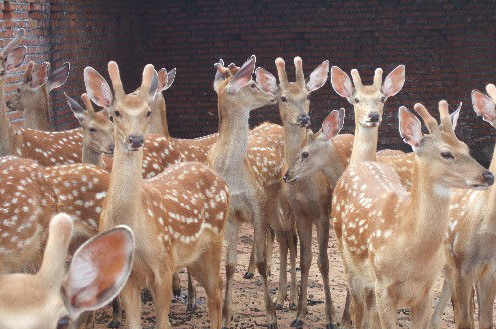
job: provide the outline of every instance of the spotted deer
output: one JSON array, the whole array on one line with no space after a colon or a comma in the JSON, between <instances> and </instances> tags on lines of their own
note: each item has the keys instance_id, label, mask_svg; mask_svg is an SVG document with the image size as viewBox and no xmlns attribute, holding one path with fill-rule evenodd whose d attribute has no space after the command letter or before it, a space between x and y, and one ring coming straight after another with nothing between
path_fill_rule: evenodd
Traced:
<instances>
[{"instance_id":1,"label":"spotted deer","mask_svg":"<svg viewBox=\"0 0 496 329\"><path fill-rule=\"evenodd\" d=\"M340 178L334 191L331 215L342 255L354 312L354 323L356 328L363 328L362 320L371 327L396 328L397 308L410 307L413 328L426 328L428 309L431 304L431 291L438 274L444 265L443 242L448 226L449 197L451 188L486 188L494 183L494 176L470 157L468 147L454 135L446 101L439 101L439 108L441 125L432 117L423 105L415 104L414 109L421 116L429 131L430 135L423 135L420 120L405 107L399 108L399 131L404 141L412 146L415 155L411 194L405 191L395 171L388 165L372 161L351 163ZM363 318L366 313L369 319Z\"/></svg>"},{"instance_id":2,"label":"spotted deer","mask_svg":"<svg viewBox=\"0 0 496 329\"><path fill-rule=\"evenodd\" d=\"M336 321L329 286L329 266L327 254L329 231L328 210L330 205L331 197L328 183L321 173L317 173L293 185L284 185L283 194L290 208L290 213L294 216L300 240L300 248L301 284L296 318L291 325L295 327L302 327L307 311L307 294L308 278L311 261L312 224L316 224L319 249L318 263L324 286L325 300L326 328L330 328L336 325ZM316 68L310 75L308 81L305 81L301 57L295 57L294 62L296 74L296 82L289 82L286 72L285 63L282 58L277 58L275 62L279 79L279 85L273 75L260 68L256 69L257 79L266 90L278 95L278 105L284 128L284 154L286 167L291 164L302 144L306 143L307 137L306 127L310 122L309 112L310 108L309 95L324 85L327 80L329 69L329 62L325 61ZM276 307L284 303L286 288L281 289L281 285L287 286L285 280L280 286ZM294 302L296 293L292 291L290 302Z\"/></svg>"},{"instance_id":3,"label":"spotted deer","mask_svg":"<svg viewBox=\"0 0 496 329\"><path fill-rule=\"evenodd\" d=\"M109 188L99 225L100 231L119 224L125 224L132 228L137 241L134 264L129 280L120 294L125 307L128 326L133 329L140 328L141 310L140 291L146 285L152 290L157 311L157 328L170 328L168 314L172 295L171 286L172 275L176 268L187 267L192 275L203 285L207 292L210 323L211 328L220 328L221 316L222 280L220 276L220 264L223 234L228 205L228 195L227 186L222 179L201 163L183 163L170 167L162 173L149 180L142 180L142 167L144 135L147 129L151 115L149 104L154 98L158 88L157 74L151 64L145 66L141 88L138 93L126 94L123 89L118 66L115 62L109 62L108 69L113 88L110 91L93 79L97 73L92 67L86 67L84 77L87 92L93 102L102 107L112 107L112 115L114 122L114 139L116 144Z\"/></svg>"},{"instance_id":4,"label":"spotted deer","mask_svg":"<svg viewBox=\"0 0 496 329\"><path fill-rule=\"evenodd\" d=\"M472 300L473 296L473 288L476 287L479 307L479 328L493 328L493 305L496 292L496 255L493 248L496 244L494 233L496 225L496 212L494 207L496 197L494 185L486 190L454 190L451 196L448 228L444 243L446 259L445 278L441 296L431 320L431 328L438 328L440 318L451 295L453 295L455 322L457 328L474 328ZM474 111L492 126L496 127L496 112L495 108L496 96L496 87L492 84L487 84L486 89L488 96L477 90L472 91L472 100ZM496 157L494 153L489 169L493 173L496 169Z\"/></svg>"},{"instance_id":5,"label":"spotted deer","mask_svg":"<svg viewBox=\"0 0 496 329\"><path fill-rule=\"evenodd\" d=\"M255 68L256 57L252 55L234 75L221 62L214 64L217 70L214 82L214 89L218 96L219 128L219 138L209 152L208 157L209 166L218 174L225 179L229 187L230 199L229 217L226 232L227 253L226 260L226 289L223 310L223 327L227 328L231 325L232 309L232 295L234 275L237 261L237 241L240 222L254 223L254 244L257 268L262 280L268 327L273 328L277 327L274 305L268 289L267 264L266 254L268 229L269 225L284 238L287 236L284 220L280 215L279 198L281 189L283 170L282 158L283 154L282 127L269 124L264 125L265 133L248 138L249 127L248 122L250 111L266 105L277 103L275 94L264 91L260 84L252 80L252 75ZM256 164L262 165L262 171Z\"/></svg>"},{"instance_id":6,"label":"spotted deer","mask_svg":"<svg viewBox=\"0 0 496 329\"><path fill-rule=\"evenodd\" d=\"M50 95L51 91L64 85L68 77L71 65L67 62L49 74L50 68L50 63L46 62L35 66L34 62L30 61L27 66L23 75L23 79L21 83L18 87L12 99L7 102L7 106L12 110L24 112L24 127L34 129L46 131L54 130L50 120L50 111L52 107Z\"/></svg>"},{"instance_id":7,"label":"spotted deer","mask_svg":"<svg viewBox=\"0 0 496 329\"><path fill-rule=\"evenodd\" d=\"M69 215L61 213L50 220L48 238L40 270L35 274L16 273L10 274L0 274L0 327L6 329L20 328L25 329L65 329L77 327L77 320L81 313L85 311L95 310L104 306L118 294L124 285L130 273L133 261L134 239L132 231L126 226L115 227L89 240L78 249L73 256L68 270L65 269L65 261L73 229L73 223Z\"/></svg>"}]
</instances>

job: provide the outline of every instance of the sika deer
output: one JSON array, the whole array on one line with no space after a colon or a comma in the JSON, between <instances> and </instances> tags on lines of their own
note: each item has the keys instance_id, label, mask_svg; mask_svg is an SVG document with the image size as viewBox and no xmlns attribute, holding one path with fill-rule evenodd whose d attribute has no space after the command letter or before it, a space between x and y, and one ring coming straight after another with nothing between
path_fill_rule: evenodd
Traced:
<instances>
[{"instance_id":1,"label":"sika deer","mask_svg":"<svg viewBox=\"0 0 496 329\"><path fill-rule=\"evenodd\" d=\"M496 218L495 203L496 195L494 186L484 191L474 190L455 190L452 194L450 201L449 221L445 241L445 253L446 257L445 278L442 294L431 320L431 328L438 328L440 318L451 295L454 291L452 300L454 304L455 323L457 328L474 328L472 300L473 296L473 286L477 288L479 308L479 328L493 328L493 305L496 292L496 255L494 247L496 243L494 234L496 226ZM496 112L495 108L496 94L496 87L492 84L487 84L486 89L488 96L477 90L472 90L472 100L474 111L492 126L496 128ZM493 157L489 168L493 173L496 169L496 157L493 152Z\"/></svg>"},{"instance_id":2,"label":"sika deer","mask_svg":"<svg viewBox=\"0 0 496 329\"><path fill-rule=\"evenodd\" d=\"M50 65L48 61L36 66L31 60L27 66L23 76L23 80L11 100L7 102L7 106L12 110L23 111L25 119L24 123L24 127L38 130L49 131L54 130L50 121L50 109L52 108L50 96L51 91L64 85L68 77L70 68L70 64L67 62L57 69L52 72L49 77Z\"/></svg>"},{"instance_id":3,"label":"sika deer","mask_svg":"<svg viewBox=\"0 0 496 329\"><path fill-rule=\"evenodd\" d=\"M328 210L331 202L331 195L328 188L329 184L322 174L318 173L294 185L284 185L284 195L295 219L300 241L300 247L301 285L296 318L291 325L295 327L302 327L307 311L307 294L308 278L312 255L311 251L312 229L312 224L316 225L318 238L319 252L318 266L322 276L325 298L326 329L335 326L336 322L329 286L329 267L327 253L329 234ZM289 82L286 72L284 59L278 57L275 61L279 78L279 85L270 73L262 69L257 69L257 79L267 91L278 94L279 109L284 127L284 150L286 167L291 164L302 144L306 143L307 134L306 127L310 122L309 111L309 97L310 93L322 87L327 80L329 69L329 64L326 60L316 68L310 75L309 81L305 82L301 57L295 57L294 62L296 70L296 82ZM276 306L284 303L286 287L286 280L281 283ZM287 267L280 267L285 272ZM293 299L296 294L292 292ZM340 173L345 169L341 168Z\"/></svg>"},{"instance_id":4,"label":"sika deer","mask_svg":"<svg viewBox=\"0 0 496 329\"><path fill-rule=\"evenodd\" d=\"M219 126L219 137L217 142L210 150L208 156L208 163L213 170L226 180L230 193L230 203L228 224L226 230L227 249L226 264L226 289L223 310L223 328L230 327L232 312L232 300L233 278L237 261L237 241L240 222L248 222L254 225L255 252L258 272L261 276L269 328L277 328L275 309L268 288L266 253L266 239L269 225L277 231L281 232L283 228L278 212L280 184L282 175L282 167L277 161L282 153L282 144L274 142L277 135L274 130L272 134L268 125L263 144L261 142L262 136L251 142L264 146L260 147L251 154L247 153L249 146L248 132L249 128L248 119L251 111L262 106L276 103L275 95L263 91L258 83L251 81L256 59L253 55L234 75L221 62L214 64L217 70L214 82L214 89L218 96ZM259 171L256 165L257 162L265 163L264 170Z\"/></svg>"},{"instance_id":5,"label":"sika deer","mask_svg":"<svg viewBox=\"0 0 496 329\"><path fill-rule=\"evenodd\" d=\"M35 274L0 274L0 327L6 329L38 329L42 328L51 329L63 329L77 327L74 323L82 312L97 309L104 306L117 295L124 285L130 273L133 259L134 241L133 233L127 226L119 226L97 236L88 241L77 250L66 273L65 266L65 260L73 228L72 220L67 214L61 213L56 216L50 221L48 241L45 250L40 270Z\"/></svg>"},{"instance_id":6,"label":"sika deer","mask_svg":"<svg viewBox=\"0 0 496 329\"><path fill-rule=\"evenodd\" d=\"M154 100L150 103L150 107L152 111L152 115L147 133L147 135L157 134L162 135L169 137L168 125L167 121L165 100L162 92L168 89L173 84L176 73L176 69L175 68L168 72L163 68L158 71L159 90L156 95Z\"/></svg>"},{"instance_id":7,"label":"sika deer","mask_svg":"<svg viewBox=\"0 0 496 329\"><path fill-rule=\"evenodd\" d=\"M188 267L189 271L206 289L211 328L221 328L221 306L222 280L220 276L220 262L224 227L228 206L227 186L222 180L204 165L199 163L184 163L171 167L161 174L149 180L142 180L142 168L144 136L152 113L148 103L153 100L158 89L157 74L152 65L148 65L144 68L142 85L138 93L126 94L123 89L118 66L115 62L109 62L108 68L113 88L113 92L100 84L94 78L99 75L93 68L87 67L84 75L87 92L93 102L102 107L112 107L111 114L114 120L114 138L116 145L108 194L99 224L101 231L118 224L127 224L132 228L139 243L136 247L135 262L131 275L121 295L126 310L128 326L133 329L140 328L141 309L140 292L144 285L151 286L158 315L157 320L157 328L170 328L168 313L172 294L171 287L172 275L177 268Z\"/></svg>"},{"instance_id":8,"label":"sika deer","mask_svg":"<svg viewBox=\"0 0 496 329\"><path fill-rule=\"evenodd\" d=\"M397 307L410 307L413 328L425 328L427 324L427 309L431 304L431 291L435 280L444 263L442 243L448 227L449 196L451 188L486 188L494 183L494 176L470 157L468 147L454 135L446 101L440 101L439 106L441 127L421 104L415 104L415 111L420 115L430 131L430 135L422 135L420 121L403 106L399 111L399 131L405 142L411 145L416 155L411 193L407 193L402 186L398 176L390 166L375 162L352 162L341 177L334 191L331 213L348 280L348 288L355 308L354 321L356 328L362 328L364 313L368 314L368 322L371 327L396 328Z\"/></svg>"}]
</instances>

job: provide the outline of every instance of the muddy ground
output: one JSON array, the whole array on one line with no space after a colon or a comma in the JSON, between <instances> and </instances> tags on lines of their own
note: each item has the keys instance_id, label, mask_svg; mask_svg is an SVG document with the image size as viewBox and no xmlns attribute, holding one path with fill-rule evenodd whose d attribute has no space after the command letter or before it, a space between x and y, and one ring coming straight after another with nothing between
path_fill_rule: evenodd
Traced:
<instances>
[{"instance_id":1,"label":"muddy ground","mask_svg":"<svg viewBox=\"0 0 496 329\"><path fill-rule=\"evenodd\" d=\"M240 231L239 256L238 266L235 276L234 313L234 328L261 328L266 327L263 298L263 293L256 273L254 278L249 280L242 279L249 261L253 230L249 225L243 225ZM325 321L322 284L320 274L317 265L318 250L314 231L312 266L310 272L308 294L309 300L308 315L304 328L325 328ZM202 288L198 288L197 295L197 307L193 314L186 310L185 296L176 300L172 303L170 316L172 327L180 329L201 329L208 328L208 316L206 306L205 292ZM329 251L331 292L335 308L340 320L346 293L342 261L337 249L336 238L333 230L331 229ZM280 329L289 328L296 312L288 309L288 302L286 302L285 309L277 311L278 325ZM277 277L279 262L277 256L277 246L274 244L274 252L270 287L275 301L277 290ZM143 328L154 328L154 313L153 306L150 301L144 307L142 318ZM105 328L110 319L111 309L108 307L98 312L96 328L101 329ZM443 317L441 328L454 328L453 316L451 304L449 304ZM410 323L407 311L400 311L398 315L398 322L400 327L409 328ZM186 292L186 273L182 270L181 277L184 295ZM438 279L435 290L435 302L437 299L441 286L441 279ZM224 278L224 259L222 265L222 274ZM299 282L299 268L297 263L297 276ZM290 276L288 272L288 281Z\"/></svg>"}]
</instances>

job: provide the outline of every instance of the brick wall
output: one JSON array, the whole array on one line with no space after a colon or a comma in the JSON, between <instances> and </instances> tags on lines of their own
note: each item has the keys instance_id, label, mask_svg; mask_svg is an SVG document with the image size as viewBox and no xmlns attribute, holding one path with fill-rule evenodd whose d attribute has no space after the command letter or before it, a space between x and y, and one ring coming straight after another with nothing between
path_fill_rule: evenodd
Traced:
<instances>
[{"instance_id":1,"label":"brick wall","mask_svg":"<svg viewBox=\"0 0 496 329\"><path fill-rule=\"evenodd\" d=\"M173 1L167 0L130 1L97 1L26 0L9 1L11 8L20 6L19 11L12 11L11 18L2 20L3 38L11 36L10 25L30 27L30 57L51 61L55 68L68 59L72 63L70 80L64 90L75 96L81 93L83 86L81 80L83 67L91 63L102 72L108 59L115 59L126 68L123 79L128 88L136 87L145 61L169 69L176 67L178 71L174 85L165 93L171 134L182 137L200 136L217 130L216 96L212 88L214 72L213 63L220 58L240 64L252 54L257 54L257 64L276 74L274 59L281 55L286 61L289 76L293 75L292 58L297 55L302 56L306 75L324 59L348 72L354 67L359 70L365 83L371 82L374 69L379 66L388 74L397 64L405 64L407 78L404 89L386 103L384 123L381 128L380 143L384 145L402 145L397 130L397 107L403 104L412 109L414 102L422 102L437 115L437 102L444 97L454 107L460 100L465 104L457 131L462 139L471 144L493 140L493 130L473 114L469 92L475 88L483 90L487 82L496 82L496 4L492 1L329 1L299 1L257 0L220 1L204 0ZM351 105L334 93L329 82L312 96L312 128L318 128L320 122L330 110L342 107L347 109L345 132L353 132L353 117ZM254 111L251 120L253 124L266 120L280 122L278 111L274 106ZM56 96L55 113L60 127L67 127L74 123L61 102L59 92Z\"/></svg>"}]
</instances>

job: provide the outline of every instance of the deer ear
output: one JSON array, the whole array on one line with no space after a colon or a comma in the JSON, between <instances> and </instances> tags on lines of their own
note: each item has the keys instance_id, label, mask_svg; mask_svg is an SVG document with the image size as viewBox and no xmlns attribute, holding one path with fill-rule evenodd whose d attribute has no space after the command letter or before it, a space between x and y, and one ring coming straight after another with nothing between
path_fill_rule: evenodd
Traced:
<instances>
[{"instance_id":1,"label":"deer ear","mask_svg":"<svg viewBox=\"0 0 496 329\"><path fill-rule=\"evenodd\" d=\"M81 312L95 310L105 305L118 295L125 284L132 268L132 264L134 248L134 239L132 231L126 226L117 226L116 228L101 234L89 240L80 247L76 252L73 257L63 285L65 295L71 318L76 318Z\"/></svg>"},{"instance_id":2,"label":"deer ear","mask_svg":"<svg viewBox=\"0 0 496 329\"><path fill-rule=\"evenodd\" d=\"M30 87L34 89L38 88L46 83L48 78L48 73L50 66L49 62L44 62L32 71L31 79L30 83Z\"/></svg>"},{"instance_id":3,"label":"deer ear","mask_svg":"<svg viewBox=\"0 0 496 329\"><path fill-rule=\"evenodd\" d=\"M27 48L25 46L21 46L14 49L8 53L6 58L5 65L5 69L10 69L19 67L24 61L25 56Z\"/></svg>"},{"instance_id":4,"label":"deer ear","mask_svg":"<svg viewBox=\"0 0 496 329\"><path fill-rule=\"evenodd\" d=\"M329 60L328 62L327 60L322 63L311 73L307 82L306 83L306 87L309 92L312 92L319 89L320 88L326 83L328 77L329 71Z\"/></svg>"},{"instance_id":5,"label":"deer ear","mask_svg":"<svg viewBox=\"0 0 496 329\"><path fill-rule=\"evenodd\" d=\"M152 102L154 99L156 95L160 90L159 89L159 77L157 71L154 69L153 69L150 86L148 102Z\"/></svg>"},{"instance_id":6,"label":"deer ear","mask_svg":"<svg viewBox=\"0 0 496 329\"><path fill-rule=\"evenodd\" d=\"M99 106L106 108L110 107L113 103L113 97L112 90L107 82L96 70L91 67L86 67L84 70L84 81L87 93L92 101Z\"/></svg>"},{"instance_id":7,"label":"deer ear","mask_svg":"<svg viewBox=\"0 0 496 329\"><path fill-rule=\"evenodd\" d=\"M482 116L483 120L489 122L494 128L495 124L496 114L495 104L491 98L485 94L477 90L473 90L471 94L472 102L475 113L479 116Z\"/></svg>"},{"instance_id":8,"label":"deer ear","mask_svg":"<svg viewBox=\"0 0 496 329\"><path fill-rule=\"evenodd\" d=\"M66 83L69 74L70 68L70 64L69 62L65 62L62 66L53 71L50 75L47 82L48 91L50 92L52 90L60 87Z\"/></svg>"},{"instance_id":9,"label":"deer ear","mask_svg":"<svg viewBox=\"0 0 496 329\"><path fill-rule=\"evenodd\" d=\"M337 66L333 66L331 69L331 83L333 88L337 94L343 97L348 99L348 98L352 97L354 90L352 83L348 75Z\"/></svg>"},{"instance_id":10,"label":"deer ear","mask_svg":"<svg viewBox=\"0 0 496 329\"><path fill-rule=\"evenodd\" d=\"M402 88L404 84L405 80L405 65L398 65L392 72L388 74L382 86L382 92L386 97L390 97L396 95Z\"/></svg>"},{"instance_id":11,"label":"deer ear","mask_svg":"<svg viewBox=\"0 0 496 329\"><path fill-rule=\"evenodd\" d=\"M233 77L230 81L228 85L228 93L237 93L243 87L249 84L250 80L251 82L253 71L254 73L256 58L253 54L244 64L241 68Z\"/></svg>"},{"instance_id":12,"label":"deer ear","mask_svg":"<svg viewBox=\"0 0 496 329\"><path fill-rule=\"evenodd\" d=\"M167 75L167 83L165 87L162 91L164 91L170 88L173 83L175 79L176 73L176 68L174 68L168 72Z\"/></svg>"},{"instance_id":13,"label":"deer ear","mask_svg":"<svg viewBox=\"0 0 496 329\"><path fill-rule=\"evenodd\" d=\"M161 68L158 72L158 85L159 91L164 91L167 84L167 78L168 78L166 69L165 68Z\"/></svg>"},{"instance_id":14,"label":"deer ear","mask_svg":"<svg viewBox=\"0 0 496 329\"><path fill-rule=\"evenodd\" d=\"M450 114L450 117L452 125L453 131L455 131L457 123L459 117L460 111L462 107L462 103L461 101L458 107L454 112Z\"/></svg>"},{"instance_id":15,"label":"deer ear","mask_svg":"<svg viewBox=\"0 0 496 329\"><path fill-rule=\"evenodd\" d=\"M65 93L64 93L66 100L69 106L73 113L76 118L81 123L83 122L86 116L86 112L75 100L70 97Z\"/></svg>"},{"instance_id":16,"label":"deer ear","mask_svg":"<svg viewBox=\"0 0 496 329\"><path fill-rule=\"evenodd\" d=\"M423 137L421 130L421 124L417 117L412 113L405 107L401 106L399 110L399 128L400 134L404 142L412 146L413 147L417 147Z\"/></svg>"},{"instance_id":17,"label":"deer ear","mask_svg":"<svg viewBox=\"0 0 496 329\"><path fill-rule=\"evenodd\" d=\"M261 87L262 90L268 93L275 94L277 93L279 89L276 78L269 72L266 70L260 67L258 67L255 72L256 80L257 84Z\"/></svg>"},{"instance_id":18,"label":"deer ear","mask_svg":"<svg viewBox=\"0 0 496 329\"><path fill-rule=\"evenodd\" d=\"M324 120L322 124L322 134L321 138L326 141L331 139L337 135L340 131L344 125L345 109L341 108L342 109L332 111Z\"/></svg>"}]
</instances>

